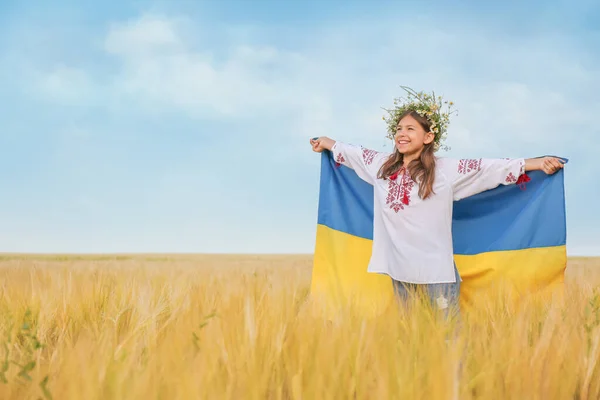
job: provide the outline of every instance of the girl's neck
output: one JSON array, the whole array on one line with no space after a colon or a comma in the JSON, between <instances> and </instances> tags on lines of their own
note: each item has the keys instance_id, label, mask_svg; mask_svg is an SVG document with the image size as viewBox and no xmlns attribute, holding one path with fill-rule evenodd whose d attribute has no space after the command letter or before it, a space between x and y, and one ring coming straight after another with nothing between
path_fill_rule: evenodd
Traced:
<instances>
[{"instance_id":1,"label":"girl's neck","mask_svg":"<svg viewBox=\"0 0 600 400\"><path fill-rule=\"evenodd\" d=\"M419 159L420 155L421 152L419 150L419 152L411 154L405 154L403 157L403 167L408 167L409 164L414 160L415 160Z\"/></svg>"}]
</instances>

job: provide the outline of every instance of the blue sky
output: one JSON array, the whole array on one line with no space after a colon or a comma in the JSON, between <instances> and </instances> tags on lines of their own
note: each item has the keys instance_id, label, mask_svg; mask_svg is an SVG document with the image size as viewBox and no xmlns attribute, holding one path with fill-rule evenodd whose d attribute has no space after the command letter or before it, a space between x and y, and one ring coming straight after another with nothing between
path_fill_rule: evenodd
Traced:
<instances>
[{"instance_id":1,"label":"blue sky","mask_svg":"<svg viewBox=\"0 0 600 400\"><path fill-rule=\"evenodd\" d=\"M227 252L264 253L311 252L314 246L320 158L309 150L308 137L323 135L380 149L387 149L381 110L400 94L399 84L438 93L454 101L459 112L450 125L448 157L528 157L554 153L571 159L566 171L568 250L570 255L600 255L600 213L595 201L600 195L597 173L600 130L596 121L600 104L600 7L592 2L468 2L316 1L237 1L111 1L1 2L0 7L0 146L0 177L4 187L0 203L0 252Z\"/></svg>"}]
</instances>

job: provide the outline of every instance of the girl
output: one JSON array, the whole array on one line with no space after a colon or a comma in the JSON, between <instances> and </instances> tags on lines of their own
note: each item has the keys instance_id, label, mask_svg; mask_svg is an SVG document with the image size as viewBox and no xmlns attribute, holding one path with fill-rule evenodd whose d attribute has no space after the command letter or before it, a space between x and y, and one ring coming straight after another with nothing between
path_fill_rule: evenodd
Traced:
<instances>
[{"instance_id":1,"label":"girl","mask_svg":"<svg viewBox=\"0 0 600 400\"><path fill-rule=\"evenodd\" d=\"M438 157L433 154L443 133L444 116L437 113L418 112L425 108L427 101L421 99L419 104L400 109L391 120L395 129L393 137L395 147L391 155L323 137L313 138L310 143L314 152L331 151L336 162L354 170L360 178L371 184L374 189L374 206L372 254L368 268L369 272L386 274L391 277L396 295L405 301L410 292L423 289L433 306L448 314L448 307L457 310L461 279L454 263L451 226L453 202L498 186L519 183L527 180L526 171L541 170L548 174L553 174L564 166L560 159L551 157L527 159L466 159L458 160ZM434 105L428 104L436 111L440 109Z\"/></svg>"}]
</instances>

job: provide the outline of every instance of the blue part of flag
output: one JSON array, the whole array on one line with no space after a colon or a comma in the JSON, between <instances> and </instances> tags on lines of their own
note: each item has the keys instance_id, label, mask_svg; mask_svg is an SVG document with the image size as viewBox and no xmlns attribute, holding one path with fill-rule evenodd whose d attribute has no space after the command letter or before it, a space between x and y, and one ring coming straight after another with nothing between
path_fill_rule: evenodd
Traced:
<instances>
[{"instance_id":1,"label":"blue part of flag","mask_svg":"<svg viewBox=\"0 0 600 400\"><path fill-rule=\"evenodd\" d=\"M550 176L538 170L527 174L532 178L523 191L518 185L501 186L456 202L453 207L453 238L455 254L469 255L491 252L566 245L566 220L564 190L564 171L561 170ZM318 223L351 235L371 240L373 239L373 187L362 179L350 168L336 165L330 152L324 151L322 156L318 219Z\"/></svg>"},{"instance_id":2,"label":"blue part of flag","mask_svg":"<svg viewBox=\"0 0 600 400\"><path fill-rule=\"evenodd\" d=\"M353 170L342 165L337 166L330 151L323 151L321 158L321 172L318 217L318 223L354 236L373 240L373 186L359 178Z\"/></svg>"},{"instance_id":3,"label":"blue part of flag","mask_svg":"<svg viewBox=\"0 0 600 400\"><path fill-rule=\"evenodd\" d=\"M522 191L517 185L502 186L453 203L453 241L455 254L472 255L486 252L525 249L566 245L566 219L563 180L564 171L561 170L550 176L541 171L533 171L528 174L531 179Z\"/></svg>"}]
</instances>

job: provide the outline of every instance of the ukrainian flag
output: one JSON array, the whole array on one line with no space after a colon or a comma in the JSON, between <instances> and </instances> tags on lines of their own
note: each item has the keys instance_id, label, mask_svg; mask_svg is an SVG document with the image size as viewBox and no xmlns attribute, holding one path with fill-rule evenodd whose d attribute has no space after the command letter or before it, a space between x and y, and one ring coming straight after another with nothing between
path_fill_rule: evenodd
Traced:
<instances>
[{"instance_id":1,"label":"ukrainian flag","mask_svg":"<svg viewBox=\"0 0 600 400\"><path fill-rule=\"evenodd\" d=\"M516 185L502 186L456 202L453 208L453 240L456 265L463 280L461 287L461 304L472 304L479 294L499 282L509 282L518 294L529 293L562 285L566 266L566 221L564 187L564 171L560 170L551 176L539 170L528 173L530 180L524 189ZM349 305L366 315L376 314L389 305L394 296L390 278L386 275L366 272L371 253L373 234L373 187L362 179L350 168L336 164L328 150L322 153L316 241L310 294L331 312Z\"/></svg>"}]
</instances>

